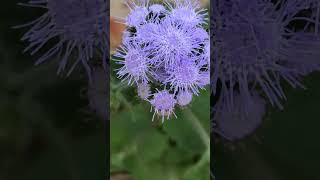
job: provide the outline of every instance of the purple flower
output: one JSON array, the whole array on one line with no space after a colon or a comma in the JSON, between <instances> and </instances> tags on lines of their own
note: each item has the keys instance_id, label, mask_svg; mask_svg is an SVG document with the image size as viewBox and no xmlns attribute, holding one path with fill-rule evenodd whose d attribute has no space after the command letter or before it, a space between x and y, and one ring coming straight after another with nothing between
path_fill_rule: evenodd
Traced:
<instances>
[{"instance_id":1,"label":"purple flower","mask_svg":"<svg viewBox=\"0 0 320 180\"><path fill-rule=\"evenodd\" d=\"M159 4L154 4L149 7L150 12L151 12L155 15L153 16L158 16L162 14L165 14L167 11L165 7L163 5Z\"/></svg>"},{"instance_id":2,"label":"purple flower","mask_svg":"<svg viewBox=\"0 0 320 180\"><path fill-rule=\"evenodd\" d=\"M204 32L199 30L199 28L190 28L184 24L178 24L170 19L165 19L163 22L155 24L145 26L137 29L137 32L141 31L142 33L139 37L143 36L140 43L148 44L147 45L152 55L151 62L157 66L163 64L168 65L176 63L176 59L178 59L182 56L192 56L198 52L205 40L208 40L209 37L207 32L207 37L203 37Z\"/></svg>"},{"instance_id":3,"label":"purple flower","mask_svg":"<svg viewBox=\"0 0 320 180\"><path fill-rule=\"evenodd\" d=\"M177 103L181 106L185 106L189 104L192 100L192 98L193 94L187 90L188 91L180 91L177 96Z\"/></svg>"},{"instance_id":4,"label":"purple flower","mask_svg":"<svg viewBox=\"0 0 320 180\"><path fill-rule=\"evenodd\" d=\"M125 43L124 46L120 47L117 52L114 56L121 59L116 61L118 64L123 65L121 68L117 69L117 73L118 77L122 79L124 82L124 80L128 80L128 84L131 85L132 83L147 82L149 81L148 74L152 72L150 70L150 66L148 63L148 56L140 46L130 43Z\"/></svg>"},{"instance_id":5,"label":"purple flower","mask_svg":"<svg viewBox=\"0 0 320 180\"><path fill-rule=\"evenodd\" d=\"M199 91L199 88L201 88L200 82L201 80L201 72L199 67L194 62L189 59L182 59L181 61L172 67L170 71L168 71L169 76L166 80L165 82L170 84L172 90L173 88L174 92L191 90L194 94L198 95Z\"/></svg>"},{"instance_id":6,"label":"purple flower","mask_svg":"<svg viewBox=\"0 0 320 180\"><path fill-rule=\"evenodd\" d=\"M149 12L145 7L135 7L135 9L131 10L131 11L126 20L126 24L129 26L138 26L146 22L146 18Z\"/></svg>"},{"instance_id":7,"label":"purple flower","mask_svg":"<svg viewBox=\"0 0 320 180\"><path fill-rule=\"evenodd\" d=\"M166 80L169 76L168 71L167 73L165 66L164 68L164 64L163 66L157 67L154 72L154 76L155 80L159 81L159 82L164 84Z\"/></svg>"},{"instance_id":8,"label":"purple flower","mask_svg":"<svg viewBox=\"0 0 320 180\"><path fill-rule=\"evenodd\" d=\"M201 86L201 88L210 84L210 73L207 69L207 71L201 71L199 75L199 80L198 84L200 88Z\"/></svg>"},{"instance_id":9,"label":"purple flower","mask_svg":"<svg viewBox=\"0 0 320 180\"><path fill-rule=\"evenodd\" d=\"M123 45L114 56L117 63L121 65L117 73L119 78L123 80L128 80L131 85L134 81L138 86L138 96L143 99L149 101L155 110L155 114L162 116L162 121L166 115L168 119L173 112L174 107L177 102L181 106L185 106L191 102L193 94L199 95L199 89L203 89L210 82L209 71L210 64L209 59L209 34L201 25L205 24L207 12L204 9L200 9L197 1L185 0L180 1L176 1L172 4L167 3L167 8L160 4L154 4L149 6L149 1L141 1L137 3L132 2L128 4L131 11L125 21L128 26L123 36ZM150 93L155 92L150 87L160 88L165 89L155 93L152 100L148 100L151 98Z\"/></svg>"},{"instance_id":10,"label":"purple flower","mask_svg":"<svg viewBox=\"0 0 320 180\"><path fill-rule=\"evenodd\" d=\"M205 45L203 49L203 52L202 59L200 59L199 65L203 66L207 66L207 69L210 69L210 51L211 53L210 48L210 43L211 42L207 41L206 40Z\"/></svg>"},{"instance_id":11,"label":"purple flower","mask_svg":"<svg viewBox=\"0 0 320 180\"><path fill-rule=\"evenodd\" d=\"M195 0L182 0L184 1L178 0L174 0L174 6L169 5L169 9L171 9L170 19L171 17L171 19L179 24L184 24L188 26L196 26L200 25L207 24L208 18L207 19L208 13L206 10L200 8L200 4L199 1Z\"/></svg>"},{"instance_id":12,"label":"purple flower","mask_svg":"<svg viewBox=\"0 0 320 180\"><path fill-rule=\"evenodd\" d=\"M164 122L164 118L167 117L168 120L172 113L173 114L176 116L173 110L177 101L176 100L173 94L170 94L167 90L164 90L160 91L156 92L158 93L153 94L153 99L149 101L154 109L154 114L152 120L154 120L154 118L155 114L156 114L162 117L162 122Z\"/></svg>"},{"instance_id":13,"label":"purple flower","mask_svg":"<svg viewBox=\"0 0 320 180\"><path fill-rule=\"evenodd\" d=\"M81 63L85 68L90 78L91 72L89 62L96 52L95 48L104 50L107 43L106 24L105 18L107 14L107 11L104 0L80 0L76 1L70 0L34 0L22 5L25 6L42 8L48 10L42 16L26 24L20 26L16 26L16 28L31 26L30 30L23 35L22 40L27 41L31 44L24 51L31 51L32 56L42 48L50 41L56 40L55 45L54 45L36 61L36 65L42 63L57 55L60 60L58 72L59 74L65 69L68 64L69 57L75 55L75 60L72 64L69 70L68 75L70 74L77 64Z\"/></svg>"},{"instance_id":14,"label":"purple flower","mask_svg":"<svg viewBox=\"0 0 320 180\"><path fill-rule=\"evenodd\" d=\"M141 99L146 100L151 96L151 94L150 85L145 82L141 83L140 82L137 86L137 89L138 95Z\"/></svg>"},{"instance_id":15,"label":"purple flower","mask_svg":"<svg viewBox=\"0 0 320 180\"><path fill-rule=\"evenodd\" d=\"M319 54L319 37L316 37L309 26L319 25L315 18L306 17L300 13L308 7L308 2L299 0L287 1L278 1L281 3L272 3L271 0L253 0L233 1L215 0L213 3L215 7L212 17L214 46L213 71L212 85L222 82L221 91L227 92L231 100L234 92L238 92L242 95L250 94L251 89L260 88L268 98L272 105L282 108L280 100L286 98L281 86L281 79L285 80L294 87L303 87L299 80L302 75L319 68L319 60L316 60ZM299 29L293 28L291 24L297 21L304 23L306 27ZM216 93L215 88L212 92Z\"/></svg>"}]
</instances>

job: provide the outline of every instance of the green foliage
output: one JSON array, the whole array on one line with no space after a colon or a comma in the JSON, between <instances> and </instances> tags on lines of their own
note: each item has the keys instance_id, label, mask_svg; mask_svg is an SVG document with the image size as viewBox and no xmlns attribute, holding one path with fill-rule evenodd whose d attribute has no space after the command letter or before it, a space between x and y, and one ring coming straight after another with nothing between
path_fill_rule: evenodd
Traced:
<instances>
[{"instance_id":1,"label":"green foliage","mask_svg":"<svg viewBox=\"0 0 320 180\"><path fill-rule=\"evenodd\" d=\"M114 97L111 97L111 104L118 104L117 108L113 108L111 112L110 131L111 171L113 173L125 171L129 172L134 179L144 179L161 180L165 179L190 180L209 179L210 155L209 151L210 107L210 96L208 91L203 91L199 97L195 97L192 103L186 108L176 108L177 120L173 117L162 124L160 120L156 118L152 121L153 112L150 112L150 104L139 100L137 96L131 95L127 95L127 89L115 83L119 83L114 78L110 87L119 87L113 91ZM129 88L129 91L134 92L133 88Z\"/></svg>"}]
</instances>

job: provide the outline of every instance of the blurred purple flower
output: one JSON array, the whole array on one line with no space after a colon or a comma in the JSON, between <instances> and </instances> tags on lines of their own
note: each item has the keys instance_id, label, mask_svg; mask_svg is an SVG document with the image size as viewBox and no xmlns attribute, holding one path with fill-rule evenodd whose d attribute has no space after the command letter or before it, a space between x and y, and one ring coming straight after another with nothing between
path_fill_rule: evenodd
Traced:
<instances>
[{"instance_id":1,"label":"blurred purple flower","mask_svg":"<svg viewBox=\"0 0 320 180\"><path fill-rule=\"evenodd\" d=\"M283 108L280 101L286 98L281 84L285 81L293 87L298 87L305 88L300 82L302 77L320 69L320 38L319 33L320 1L316 0L281 0L277 1L267 0L248 0L236 1L214 0L212 3L213 7L211 15L211 32L213 55L211 59L212 68L211 75L211 84L213 95L216 99L212 111L214 127L213 131L230 140L240 139L253 132L261 123L265 109L265 103L261 95L266 96L270 103L281 109Z\"/></svg>"},{"instance_id":2,"label":"blurred purple flower","mask_svg":"<svg viewBox=\"0 0 320 180\"><path fill-rule=\"evenodd\" d=\"M36 64L42 63L56 56L60 59L58 73L61 73L66 67L70 57L75 57L75 60L72 64L67 74L69 75L80 62L85 68L90 78L91 75L91 70L89 65L89 61L98 50L100 54L106 49L107 43L107 35L106 31L107 25L106 19L108 11L105 0L36 0L32 0L25 4L20 2L20 5L31 7L36 7L45 9L46 11L42 16L24 25L16 26L16 28L31 27L29 31L26 32L22 38L23 41L27 41L31 44L24 51L31 51L32 55L39 51L43 47L50 42L55 42L55 45L42 55L36 62Z\"/></svg>"},{"instance_id":3,"label":"blurred purple flower","mask_svg":"<svg viewBox=\"0 0 320 180\"><path fill-rule=\"evenodd\" d=\"M214 53L212 71L212 84L214 85L213 92L215 95L218 81L222 82L221 91L226 91L231 101L233 98L233 94L237 92L244 96L250 94L251 89L256 88L261 89L268 98L272 105L282 108L280 100L286 98L281 86L281 78L289 83L294 87L303 87L299 80L301 76L311 71L319 69L319 60L318 60L320 40L308 26L313 26L318 25L318 21L316 17L307 17L301 13L309 7L308 1L298 0L284 0L274 3L270 0L250 0L236 1L214 0L213 4L214 8L212 17L214 46ZM297 20L306 25L300 29L293 28L291 24Z\"/></svg>"}]
</instances>

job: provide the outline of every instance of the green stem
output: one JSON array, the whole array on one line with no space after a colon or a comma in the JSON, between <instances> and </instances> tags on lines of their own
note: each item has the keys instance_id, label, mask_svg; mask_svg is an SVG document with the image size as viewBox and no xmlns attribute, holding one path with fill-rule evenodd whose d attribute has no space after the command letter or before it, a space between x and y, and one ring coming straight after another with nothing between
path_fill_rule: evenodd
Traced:
<instances>
[{"instance_id":1,"label":"green stem","mask_svg":"<svg viewBox=\"0 0 320 180\"><path fill-rule=\"evenodd\" d=\"M205 146L208 148L210 148L210 135L209 137L208 133L203 127L200 122L200 121L189 108L186 108L184 111L184 113L189 121L190 121L195 129L198 133Z\"/></svg>"},{"instance_id":2,"label":"green stem","mask_svg":"<svg viewBox=\"0 0 320 180\"><path fill-rule=\"evenodd\" d=\"M194 165L193 165L184 172L187 172L183 175L186 177L188 177L192 174L197 172L204 166L210 163L210 146L204 153L199 161Z\"/></svg>"},{"instance_id":3,"label":"green stem","mask_svg":"<svg viewBox=\"0 0 320 180\"><path fill-rule=\"evenodd\" d=\"M208 163L210 163L210 138L209 134L204 128L200 122L200 121L194 114L191 109L188 108L184 110L184 113L187 118L193 126L199 135L202 141L206 147L206 151L202 154L201 159L194 165L187 170L185 176L188 177L191 172L191 174L194 172L198 171L200 168Z\"/></svg>"}]
</instances>

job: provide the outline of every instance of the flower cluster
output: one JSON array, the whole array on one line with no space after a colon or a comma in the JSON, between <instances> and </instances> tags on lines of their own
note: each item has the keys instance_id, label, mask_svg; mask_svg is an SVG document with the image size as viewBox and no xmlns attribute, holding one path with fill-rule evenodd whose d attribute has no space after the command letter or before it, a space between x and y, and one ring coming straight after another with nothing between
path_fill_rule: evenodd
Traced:
<instances>
[{"instance_id":1,"label":"flower cluster","mask_svg":"<svg viewBox=\"0 0 320 180\"><path fill-rule=\"evenodd\" d=\"M212 24L212 33L214 56L212 59L212 74L213 78L211 79L213 95L221 95L216 103L213 111L214 115L214 122L217 124L216 131L221 130L226 123L233 121L234 117L228 118L227 122L222 122L222 120L227 118L224 114L222 117L221 111L225 112L242 113L240 117L244 117L248 112L252 113L252 109L250 104L261 104L254 107L261 109L265 102L251 99L257 96L263 96L267 98L271 104L282 109L281 99L287 99L281 85L284 80L293 87L304 87L300 82L301 77L320 68L320 43L319 28L320 2L317 0L281 0L277 1L267 0L244 0L240 1L220 0L213 0ZM250 127L255 127L256 123L261 121L255 118L262 118L264 111L260 110L254 113L262 113L262 115L251 114L252 117L246 117L246 121L241 121ZM239 110L239 98L236 97L241 97L242 105L248 105L249 109L245 109ZM243 129L244 132L249 129Z\"/></svg>"},{"instance_id":2,"label":"flower cluster","mask_svg":"<svg viewBox=\"0 0 320 180\"><path fill-rule=\"evenodd\" d=\"M127 26L127 28L123 35L123 43L114 56L118 65L122 65L117 71L118 78L128 81L128 85L133 85L137 86L139 97L149 102L152 106L154 110L154 116L159 114L163 122L165 117L169 118L174 112L175 105L186 106L191 102L193 95L198 95L200 90L210 83L209 38L209 33L202 27L208 23L208 14L205 9L201 9L198 1L194 0L174 0L173 3L168 2L164 4L152 4L146 0L141 0L137 2L133 1L126 2L131 11L124 22Z\"/></svg>"}]
</instances>

